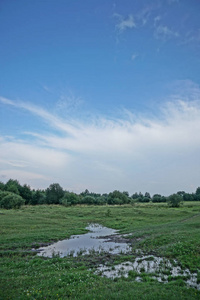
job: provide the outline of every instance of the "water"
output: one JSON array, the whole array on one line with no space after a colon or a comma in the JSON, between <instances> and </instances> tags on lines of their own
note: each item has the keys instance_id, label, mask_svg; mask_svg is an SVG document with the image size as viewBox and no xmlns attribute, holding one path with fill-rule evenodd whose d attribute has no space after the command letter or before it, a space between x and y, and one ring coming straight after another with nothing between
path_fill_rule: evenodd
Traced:
<instances>
[{"instance_id":1,"label":"water","mask_svg":"<svg viewBox=\"0 0 200 300\"><path fill-rule=\"evenodd\" d=\"M72 236L68 239L60 241L46 247L42 247L38 249L39 253L38 254L39 256L50 257L50 258L56 255L59 255L59 257L63 257L71 255L75 257L81 254L89 254L93 252L107 252L111 254L127 253L131 251L131 247L126 243L119 243L111 241L109 236L117 235L118 231L110 228L104 227L98 224L90 224L86 229L90 231L86 234L80 235L76 235Z\"/></svg>"},{"instance_id":2,"label":"water","mask_svg":"<svg viewBox=\"0 0 200 300\"><path fill-rule=\"evenodd\" d=\"M38 249L38 255L51 258L56 255L60 257L71 256L75 257L79 255L104 252L112 254L129 253L131 252L132 248L121 238L121 242L115 242L112 240L120 240L120 237L117 230L105 227L98 224L90 224L86 229L90 231L85 234L72 236L68 239L61 241L55 243L46 247L42 247ZM141 250L138 249L138 256L134 262L127 261L111 267L106 265L99 265L96 270L96 274L110 278L128 277L130 271L136 272L137 276L135 277L135 281L142 282L142 278L141 273L146 273L154 279L162 283L167 283L169 280L169 276L182 278L188 286L200 290L200 285L197 281L197 273L191 273L188 269L182 270L175 260L171 263L168 259L152 255L143 255Z\"/></svg>"},{"instance_id":3,"label":"water","mask_svg":"<svg viewBox=\"0 0 200 300\"><path fill-rule=\"evenodd\" d=\"M200 290L200 284L197 283L197 273L191 273L188 269L182 270L180 266L177 266L177 263L174 259L173 264L168 260L164 258L151 255L147 255L149 256L144 256L136 258L134 262L127 261L117 265L110 267L104 265L100 265L97 269L96 274L99 274L108 278L113 278L111 279L118 278L123 276L128 277L130 271L134 271L139 275L134 279L139 282L142 281L142 277L138 276L142 273L146 273L156 280L163 283L168 283L168 276L178 277L178 276L183 278L187 285L196 289Z\"/></svg>"}]
</instances>

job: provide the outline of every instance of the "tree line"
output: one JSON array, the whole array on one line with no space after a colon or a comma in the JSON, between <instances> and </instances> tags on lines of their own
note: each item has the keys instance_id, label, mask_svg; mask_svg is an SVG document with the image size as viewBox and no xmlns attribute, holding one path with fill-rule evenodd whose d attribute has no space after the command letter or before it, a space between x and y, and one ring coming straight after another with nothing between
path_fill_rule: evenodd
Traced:
<instances>
[{"instance_id":1,"label":"tree line","mask_svg":"<svg viewBox=\"0 0 200 300\"><path fill-rule=\"evenodd\" d=\"M87 189L79 194L65 190L57 183L50 184L48 188L44 190L35 189L31 189L29 185L25 184L21 185L18 180L9 179L6 183L0 182L0 207L8 209L13 208L18 208L24 205L58 204L68 206L80 204L95 205L114 205L133 204L136 202L142 203L146 203L150 202L155 203L167 202L174 207L178 207L182 201L200 201L200 187L197 188L195 193L187 193L183 191L179 191L175 194L173 194L168 197L163 196L159 194L155 194L152 196L147 191L144 195L141 192L137 193L137 192L130 196L128 192L126 191L121 192L117 190L107 193L102 194L90 192Z\"/></svg>"}]
</instances>

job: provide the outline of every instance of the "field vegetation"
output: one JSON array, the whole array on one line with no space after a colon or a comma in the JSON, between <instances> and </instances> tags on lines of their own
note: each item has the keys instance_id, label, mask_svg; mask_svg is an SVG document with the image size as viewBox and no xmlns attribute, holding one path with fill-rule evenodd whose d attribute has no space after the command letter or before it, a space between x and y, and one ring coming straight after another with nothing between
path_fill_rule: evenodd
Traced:
<instances>
[{"instance_id":1,"label":"field vegetation","mask_svg":"<svg viewBox=\"0 0 200 300\"><path fill-rule=\"evenodd\" d=\"M136 274L132 271L127 278L122 278L111 279L95 274L96 266L106 263L112 267L122 262L132 261L139 256L138 249L145 254L157 255L171 260L176 259L178 264L183 268L188 268L192 272L196 272L200 283L200 201L184 201L180 207L171 207L165 202L130 202L122 205L107 205L82 204L68 206L60 205L24 205L19 209L0 209L0 267L1 271L0 280L0 299L138 299L200 299L200 293L197 289L188 287L183 279L179 277L175 278L169 276L168 283L164 284L152 279L148 274L142 273L142 282L135 282ZM68 238L72 235L86 233L85 227L90 223L98 223L110 228L118 229L120 233L127 234L126 238L132 244L132 250L130 254L111 255L107 253L73 256L61 258L57 256L51 258L39 257L33 249L60 240Z\"/></svg>"}]
</instances>

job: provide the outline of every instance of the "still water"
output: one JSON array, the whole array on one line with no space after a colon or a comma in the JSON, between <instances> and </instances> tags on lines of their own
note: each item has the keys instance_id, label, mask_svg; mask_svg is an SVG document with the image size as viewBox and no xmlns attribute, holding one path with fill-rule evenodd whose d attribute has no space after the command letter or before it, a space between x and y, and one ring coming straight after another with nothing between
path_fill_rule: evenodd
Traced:
<instances>
[{"instance_id":1,"label":"still water","mask_svg":"<svg viewBox=\"0 0 200 300\"><path fill-rule=\"evenodd\" d=\"M93 252L107 252L111 254L127 253L131 251L131 247L126 243L119 243L111 241L109 236L117 235L118 231L110 228L104 227L98 224L91 224L86 228L89 232L85 234L72 236L68 239L60 241L46 247L42 247L38 249L39 251L38 255L46 257L52 257L56 255L63 257L70 255L75 257L81 254L89 254Z\"/></svg>"}]
</instances>

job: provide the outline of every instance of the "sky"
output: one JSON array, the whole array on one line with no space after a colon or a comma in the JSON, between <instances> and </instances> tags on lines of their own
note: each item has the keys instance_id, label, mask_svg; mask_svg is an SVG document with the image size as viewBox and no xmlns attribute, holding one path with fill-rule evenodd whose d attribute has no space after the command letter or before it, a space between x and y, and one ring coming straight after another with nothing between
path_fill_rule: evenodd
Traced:
<instances>
[{"instance_id":1,"label":"sky","mask_svg":"<svg viewBox=\"0 0 200 300\"><path fill-rule=\"evenodd\" d=\"M46 189L51 183L59 183L64 189L78 193L87 189L92 192L107 193L114 190L127 191L131 194L138 192L154 194L158 193L166 196L179 191L194 192L200 183L200 0L194 0L34 0L0 0L0 181L6 182L11 178L36 189Z\"/></svg>"}]
</instances>

